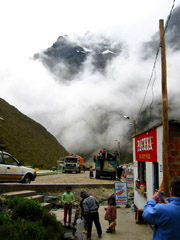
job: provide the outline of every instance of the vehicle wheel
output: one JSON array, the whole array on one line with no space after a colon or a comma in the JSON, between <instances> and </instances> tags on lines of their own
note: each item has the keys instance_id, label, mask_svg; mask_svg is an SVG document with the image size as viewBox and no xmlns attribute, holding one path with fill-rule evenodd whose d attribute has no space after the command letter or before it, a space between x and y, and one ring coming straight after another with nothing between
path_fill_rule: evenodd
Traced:
<instances>
[{"instance_id":1,"label":"vehicle wheel","mask_svg":"<svg viewBox=\"0 0 180 240\"><path fill-rule=\"evenodd\" d=\"M24 179L23 182L23 183L30 184L31 182L31 176L28 174L27 174Z\"/></svg>"},{"instance_id":2,"label":"vehicle wheel","mask_svg":"<svg viewBox=\"0 0 180 240\"><path fill-rule=\"evenodd\" d=\"M100 173L96 171L96 179L100 179Z\"/></svg>"}]
</instances>

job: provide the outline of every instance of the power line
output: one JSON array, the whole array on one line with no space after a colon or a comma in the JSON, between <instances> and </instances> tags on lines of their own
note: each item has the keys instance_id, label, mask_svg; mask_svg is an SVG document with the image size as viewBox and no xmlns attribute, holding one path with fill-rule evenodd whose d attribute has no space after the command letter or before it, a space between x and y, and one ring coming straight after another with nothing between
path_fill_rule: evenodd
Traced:
<instances>
[{"instance_id":1,"label":"power line","mask_svg":"<svg viewBox=\"0 0 180 240\"><path fill-rule=\"evenodd\" d=\"M159 53L159 51L161 47L161 40L160 40L156 53L154 62L150 78L147 86L143 100L139 111L138 114L137 118L139 117L142 110L143 106L144 105L148 90L153 77L156 66L157 61ZM175 0L173 0L173 3L171 8L170 13L166 22L164 31L163 36L163 38L167 30L169 23L169 22L171 18L175 3ZM153 90L153 86L155 82L156 78L155 76L152 87L152 92ZM153 101L152 99L151 106ZM154 93L153 96L154 98Z\"/></svg>"},{"instance_id":2,"label":"power line","mask_svg":"<svg viewBox=\"0 0 180 240\"><path fill-rule=\"evenodd\" d=\"M152 116L152 107L154 100L154 91L153 90L154 84L156 80L156 68L155 70L154 79L152 85L152 100L150 106L150 120Z\"/></svg>"},{"instance_id":3,"label":"power line","mask_svg":"<svg viewBox=\"0 0 180 240\"><path fill-rule=\"evenodd\" d=\"M138 117L140 114L145 101L147 95L148 89L150 85L152 79L155 69L158 56L160 48L160 47L159 45L156 53L155 60L153 66L152 72L147 86L143 100L143 101L141 105L140 109L138 113Z\"/></svg>"},{"instance_id":4,"label":"power line","mask_svg":"<svg viewBox=\"0 0 180 240\"><path fill-rule=\"evenodd\" d=\"M175 0L173 0L173 3L171 8L170 13L166 22L164 31L164 35L162 36L164 36L168 27L169 22L171 18L174 7L175 3Z\"/></svg>"}]
</instances>

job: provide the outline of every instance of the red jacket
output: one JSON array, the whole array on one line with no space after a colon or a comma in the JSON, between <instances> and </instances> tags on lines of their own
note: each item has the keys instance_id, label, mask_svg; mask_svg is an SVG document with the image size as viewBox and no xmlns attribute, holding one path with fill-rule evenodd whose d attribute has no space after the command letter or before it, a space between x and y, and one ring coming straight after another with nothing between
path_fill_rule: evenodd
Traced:
<instances>
[{"instance_id":1,"label":"red jacket","mask_svg":"<svg viewBox=\"0 0 180 240\"><path fill-rule=\"evenodd\" d=\"M116 219L116 206L114 205L108 205L107 209L106 210L105 216L105 220L112 221Z\"/></svg>"}]
</instances>

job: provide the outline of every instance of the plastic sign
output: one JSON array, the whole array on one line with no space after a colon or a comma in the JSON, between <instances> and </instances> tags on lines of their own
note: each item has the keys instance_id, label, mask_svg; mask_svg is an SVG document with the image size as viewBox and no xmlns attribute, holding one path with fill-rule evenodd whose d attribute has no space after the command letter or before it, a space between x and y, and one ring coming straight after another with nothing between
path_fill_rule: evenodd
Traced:
<instances>
[{"instance_id":1,"label":"plastic sign","mask_svg":"<svg viewBox=\"0 0 180 240\"><path fill-rule=\"evenodd\" d=\"M127 204L128 202L128 193L127 186L127 182L117 182L113 183L115 184L115 197L117 206L119 204L125 204L123 203Z\"/></svg>"},{"instance_id":2,"label":"plastic sign","mask_svg":"<svg viewBox=\"0 0 180 240\"><path fill-rule=\"evenodd\" d=\"M156 129L153 129L149 131L139 135L135 137L135 151L136 161L149 162L157 162L157 138Z\"/></svg>"}]
</instances>

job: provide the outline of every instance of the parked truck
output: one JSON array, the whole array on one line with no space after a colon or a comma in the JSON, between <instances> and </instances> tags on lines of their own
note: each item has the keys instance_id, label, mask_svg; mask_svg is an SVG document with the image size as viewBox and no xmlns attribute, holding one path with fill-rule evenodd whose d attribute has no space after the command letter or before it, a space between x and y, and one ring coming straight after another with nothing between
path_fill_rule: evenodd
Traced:
<instances>
[{"instance_id":1,"label":"parked truck","mask_svg":"<svg viewBox=\"0 0 180 240\"><path fill-rule=\"evenodd\" d=\"M113 153L107 150L104 150L104 149L100 151L98 155L94 157L95 163L96 179L100 179L102 177L107 177L113 179L111 180L115 180L116 178L117 160L117 153Z\"/></svg>"},{"instance_id":2,"label":"parked truck","mask_svg":"<svg viewBox=\"0 0 180 240\"><path fill-rule=\"evenodd\" d=\"M68 173L77 172L75 173L80 173L81 171L82 169L83 171L83 165L84 161L82 157L78 155L69 155L71 156L66 156L64 157L64 161L63 172Z\"/></svg>"}]
</instances>

